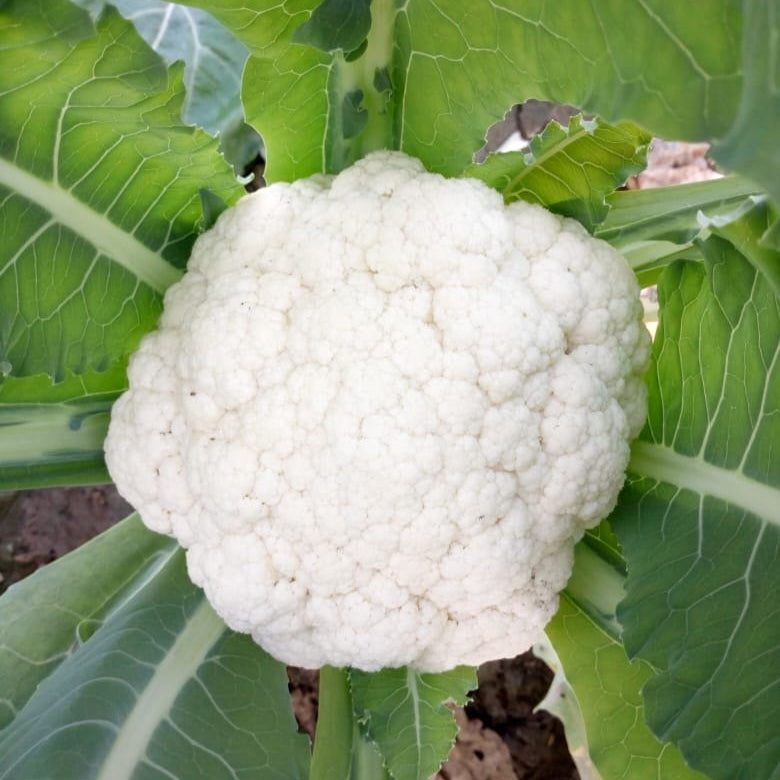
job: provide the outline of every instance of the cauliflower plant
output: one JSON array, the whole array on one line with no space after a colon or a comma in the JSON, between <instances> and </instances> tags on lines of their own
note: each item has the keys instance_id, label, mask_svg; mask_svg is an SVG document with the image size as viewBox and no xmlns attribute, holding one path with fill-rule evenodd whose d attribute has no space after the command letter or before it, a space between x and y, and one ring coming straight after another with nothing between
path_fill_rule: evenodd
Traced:
<instances>
[{"instance_id":1,"label":"cauliflower plant","mask_svg":"<svg viewBox=\"0 0 780 780\"><path fill-rule=\"evenodd\" d=\"M153 530L175 536L186 549L189 573L230 628L247 633L279 660L304 667L351 666L367 670L406 665L431 672L516 654L531 645L557 608L558 594L570 576L574 542L612 509L622 484L631 440L638 432L646 414L642 376L650 350L635 278L620 255L574 222L522 201L505 206L500 195L477 180L442 178L400 152L375 152L335 177L322 176L270 186L245 197L197 241L185 278L168 290L158 330L146 337L129 365L129 389L114 406L105 455L119 489Z\"/></svg>"}]
</instances>

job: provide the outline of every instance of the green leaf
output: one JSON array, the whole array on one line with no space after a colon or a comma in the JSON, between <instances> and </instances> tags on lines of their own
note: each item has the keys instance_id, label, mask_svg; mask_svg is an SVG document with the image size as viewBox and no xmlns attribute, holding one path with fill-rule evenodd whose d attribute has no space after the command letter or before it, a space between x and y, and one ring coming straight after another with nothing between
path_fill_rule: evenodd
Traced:
<instances>
[{"instance_id":1,"label":"green leaf","mask_svg":"<svg viewBox=\"0 0 780 780\"><path fill-rule=\"evenodd\" d=\"M216 194L205 188L199 190L203 215L203 224L204 230L208 230L214 225L218 218L228 207L224 200Z\"/></svg>"},{"instance_id":2,"label":"green leaf","mask_svg":"<svg viewBox=\"0 0 780 780\"><path fill-rule=\"evenodd\" d=\"M603 521L596 529L590 530L576 547L573 573L561 598L559 610L546 628L547 640L534 647L534 652L548 662L557 674L546 699L538 706L556 714L564 723L568 744L574 758L592 773L594 765L603 780L685 780L703 777L688 768L679 750L672 744L660 742L646 724L640 690L652 673L651 667L643 661L629 662L621 641L621 627L616 615L617 606L624 594L625 563L610 525Z\"/></svg>"},{"instance_id":3,"label":"green leaf","mask_svg":"<svg viewBox=\"0 0 780 780\"><path fill-rule=\"evenodd\" d=\"M0 490L10 490L61 485L106 483L110 481L103 459L103 443L107 429L111 405L117 396L110 395L80 399L73 402L40 406L33 404L0 404Z\"/></svg>"},{"instance_id":4,"label":"green leaf","mask_svg":"<svg viewBox=\"0 0 780 780\"><path fill-rule=\"evenodd\" d=\"M242 43L205 11L162 0L114 0L110 3L126 18L133 23L144 40L170 65L180 60L184 62L184 97L181 117L186 124L195 125L220 138L220 150L239 172L260 152L260 137L246 125L240 97L241 78L248 51ZM90 11L95 19L103 12L106 4L103 0L71 0Z\"/></svg>"},{"instance_id":5,"label":"green leaf","mask_svg":"<svg viewBox=\"0 0 780 780\"><path fill-rule=\"evenodd\" d=\"M470 667L460 667L448 672L437 674L421 673L405 667L370 673L354 670L350 672L354 708L357 716L363 722L368 737L377 744L389 770L395 780L423 780L436 773L448 754L454 742L457 730L453 715L446 704L464 704L468 691L477 688L476 671Z\"/></svg>"},{"instance_id":6,"label":"green leaf","mask_svg":"<svg viewBox=\"0 0 780 780\"><path fill-rule=\"evenodd\" d=\"M634 3L527 0L505 3L414 0L398 5L385 0L374 0L369 44L363 55L348 64L340 51L331 55L314 46L294 45L295 31L315 14L316 2L285 2L254 11L233 0L190 0L213 13L253 51L244 76L244 100L249 122L259 129L267 143L271 180L290 180L315 173L337 171L375 147L399 148L421 159L430 170L459 176L482 144L487 126L500 119L511 105L529 96L572 104L612 122L631 120L656 135L683 140L716 140L728 137L733 141L732 168L750 175L765 165L760 182L777 181L776 144L772 131L776 90L759 112L767 121L752 123L749 137L740 130L751 77L766 77L765 59L749 64L750 75L743 80L744 62L751 58L752 13L743 38L743 10L737 0L701 0L696 15L663 0ZM370 120L359 142L346 143L339 128L344 95L361 88ZM761 32L763 52L777 32L777 18L765 11ZM392 96L370 88L377 70L386 72L392 85ZM772 5L764 0L756 14Z\"/></svg>"},{"instance_id":7,"label":"green leaf","mask_svg":"<svg viewBox=\"0 0 780 780\"><path fill-rule=\"evenodd\" d=\"M603 780L703 780L704 776L688 768L679 751L672 745L659 743L645 723L640 689L652 674L651 668L642 661L630 662L619 640L606 631L567 592L562 595L559 610L545 630L565 673L563 681L558 670L550 694L539 706L551 711L563 719L570 749L576 756L586 752ZM568 687L561 702L552 698L564 681ZM548 653L544 660L551 660Z\"/></svg>"},{"instance_id":8,"label":"green leaf","mask_svg":"<svg viewBox=\"0 0 780 780\"><path fill-rule=\"evenodd\" d=\"M463 173L480 179L503 194L507 203L520 199L540 204L557 213L577 219L591 231L603 221L609 209L605 198L633 175L644 169L646 152L651 137L639 127L630 123L610 125L599 120L585 120L579 115L571 118L567 129L553 121L531 141L528 152L493 153L482 163L469 166Z\"/></svg>"},{"instance_id":9,"label":"green leaf","mask_svg":"<svg viewBox=\"0 0 780 780\"><path fill-rule=\"evenodd\" d=\"M677 259L702 259L696 240L709 225L725 219L726 223L734 221L738 212L755 208L755 203L749 196L759 193L757 186L749 180L734 176L709 181L640 190L614 192L606 198L610 209L604 222L596 227L595 235L607 241L620 250L637 275L641 286L655 284L662 269Z\"/></svg>"},{"instance_id":10,"label":"green leaf","mask_svg":"<svg viewBox=\"0 0 780 780\"><path fill-rule=\"evenodd\" d=\"M238 117L243 117L240 95L240 81L248 50L240 41L205 11L162 0L112 0L111 4L127 19L132 22L143 39L170 65L181 59L185 64L184 75L185 94L182 107L182 119L188 124L193 124L203 128L213 135L219 134ZM77 4L90 10L95 17L103 12L106 2L97 3L93 0L71 0Z\"/></svg>"},{"instance_id":11,"label":"green leaf","mask_svg":"<svg viewBox=\"0 0 780 780\"><path fill-rule=\"evenodd\" d=\"M135 514L57 562L47 566L12 587L0 599L0 678L4 681L3 696L0 700L0 730L14 721L41 683L61 665L80 645L77 634L80 624L100 623L121 604L133 585L151 576L176 550L176 543L171 539L149 532ZM86 570L90 577L81 586L77 585Z\"/></svg>"},{"instance_id":12,"label":"green leaf","mask_svg":"<svg viewBox=\"0 0 780 780\"><path fill-rule=\"evenodd\" d=\"M248 120L258 128L266 143L268 166L266 174L267 181L288 180L315 173L340 171L370 151L379 148L392 148L392 115L389 111L387 87L380 75L388 72L392 57L392 35L395 12L393 0L374 0L371 9L372 22L363 51L326 53L317 48L293 44L281 49L280 44L286 36L295 41L291 24L274 39L272 48L268 43L272 30L276 31L283 20L258 21L257 25L264 24L265 39L255 36L249 46L257 56L249 59L245 76L244 97ZM306 116L306 121L291 123L290 116ZM278 17L281 12L277 7L266 15ZM357 40L357 34L349 42Z\"/></svg>"},{"instance_id":13,"label":"green leaf","mask_svg":"<svg viewBox=\"0 0 780 780\"><path fill-rule=\"evenodd\" d=\"M260 131L265 144L267 161L266 176L267 182L288 181L318 173L335 173L376 148L394 148L392 107L388 101L388 82L393 50L393 28L396 12L393 0L373 0L370 10L372 23L364 44L348 51L363 35L366 1L346 4L351 10L343 30L334 19L340 4L321 6L319 0L287 1L252 11L231 0L196 0L193 4L208 10L248 46L251 52L244 74L243 97L247 121ZM315 34L324 37L311 46L295 42L301 37L308 39ZM340 44L332 55L322 50Z\"/></svg>"},{"instance_id":14,"label":"green leaf","mask_svg":"<svg viewBox=\"0 0 780 780\"><path fill-rule=\"evenodd\" d=\"M327 84L331 68L331 56L317 49L293 43L293 34L298 27L309 19L319 0L307 0L303 2L285 2L253 10L231 0L204 0L188 4L206 9L249 48L251 54L245 66L242 90L242 98L247 121L262 134L266 152L265 178L270 183L280 180L290 181L326 170L326 151L324 147L328 120L328 97Z\"/></svg>"},{"instance_id":15,"label":"green leaf","mask_svg":"<svg viewBox=\"0 0 780 780\"><path fill-rule=\"evenodd\" d=\"M20 377L46 373L59 382L69 374L106 369L133 350L141 335L155 325L163 290L179 277L197 233L200 211L197 189L205 180L220 193L236 192L231 174L216 152L214 139L179 122L182 101L181 66L168 70L125 20L109 8L94 30L87 14L59 0L12 0L4 5L0 26L5 45L0 50L0 230L4 238L0 256L0 362L11 366L7 374Z\"/></svg>"},{"instance_id":16,"label":"green leaf","mask_svg":"<svg viewBox=\"0 0 780 780\"><path fill-rule=\"evenodd\" d=\"M62 485L106 483L110 481L103 458L103 443L108 424L111 405L126 386L125 361L120 361L104 372L90 372L76 376L72 374L56 385L45 375L6 379L0 386L0 491Z\"/></svg>"},{"instance_id":17,"label":"green leaf","mask_svg":"<svg viewBox=\"0 0 780 780\"><path fill-rule=\"evenodd\" d=\"M627 560L626 596L618 611L628 655L645 659L658 671L643 690L648 724L661 739L676 741L690 764L715 778L754 778L774 776L780 754L776 717L780 707L780 605L777 598L780 566L780 470L777 444L780 434L780 300L766 276L721 235L711 235L699 244L705 263L677 262L665 271L659 282L660 319L649 377L649 416L647 426L633 448L629 479L611 521Z\"/></svg>"},{"instance_id":18,"label":"green leaf","mask_svg":"<svg viewBox=\"0 0 780 780\"><path fill-rule=\"evenodd\" d=\"M723 137L735 119L741 88L741 8L734 0L704 0L691 15L684 6L664 2L624 3L601 0L585 4L575 0L564 0L551 4L542 0L502 3L433 3L428 0L411 0L399 12L394 83L403 96L397 124L399 147L424 160L430 168L448 174L459 174L482 143L485 128L499 119L512 104L530 96L570 104L614 122L630 119L661 137L692 140ZM758 158L775 143L768 125L764 127L759 143L744 147L750 156Z\"/></svg>"},{"instance_id":19,"label":"green leaf","mask_svg":"<svg viewBox=\"0 0 780 780\"><path fill-rule=\"evenodd\" d=\"M609 212L606 219L595 231L596 236L608 241L620 249L643 240L663 240L686 245L699 235L703 226L699 218L700 213L708 218L730 213L749 196L761 192L753 182L736 176L730 176L701 182L654 188L613 192L608 197Z\"/></svg>"},{"instance_id":20,"label":"green leaf","mask_svg":"<svg viewBox=\"0 0 780 780\"><path fill-rule=\"evenodd\" d=\"M327 81L331 70L327 55L312 49L289 46L283 52L264 58L250 57L245 70L244 91L244 103L249 123L257 129L263 138L266 152L265 178L269 184L278 181L290 181L330 170L325 142L328 127L328 102ZM276 25L268 24L268 30L274 29Z\"/></svg>"},{"instance_id":21,"label":"green leaf","mask_svg":"<svg viewBox=\"0 0 780 780\"><path fill-rule=\"evenodd\" d=\"M215 780L231 778L305 778L308 770L308 739L296 733L284 666L269 657L247 637L228 631L186 575L183 552L170 540L150 534L134 517L75 553L44 569L8 593L2 601L3 661L14 674L25 663L43 678L22 709L13 709L13 721L0 733L1 779L8 780L45 776L51 780L174 777ZM95 572L105 592L86 580L83 588L71 586L86 566ZM53 619L58 630L49 630Z\"/></svg>"},{"instance_id":22,"label":"green leaf","mask_svg":"<svg viewBox=\"0 0 780 780\"><path fill-rule=\"evenodd\" d=\"M339 49L348 54L357 50L366 40L371 24L371 0L323 0L304 24L297 28L293 36L293 41L320 49L326 52L333 52Z\"/></svg>"},{"instance_id":23,"label":"green leaf","mask_svg":"<svg viewBox=\"0 0 780 780\"><path fill-rule=\"evenodd\" d=\"M741 69L744 75L739 107L727 134L712 149L713 157L728 169L739 171L764 187L774 199L776 203L780 203L780 150L777 143L767 144L767 136L774 134L780 112L780 67L778 63L780 26L780 8L775 0L745 0L741 3L742 25Z\"/></svg>"},{"instance_id":24,"label":"green leaf","mask_svg":"<svg viewBox=\"0 0 780 780\"><path fill-rule=\"evenodd\" d=\"M771 286L776 297L780 297L780 254L777 250L765 245L761 238L766 234L775 218L771 208L765 197L754 197L745 200L729 213L700 218L703 227L726 239L764 276Z\"/></svg>"}]
</instances>

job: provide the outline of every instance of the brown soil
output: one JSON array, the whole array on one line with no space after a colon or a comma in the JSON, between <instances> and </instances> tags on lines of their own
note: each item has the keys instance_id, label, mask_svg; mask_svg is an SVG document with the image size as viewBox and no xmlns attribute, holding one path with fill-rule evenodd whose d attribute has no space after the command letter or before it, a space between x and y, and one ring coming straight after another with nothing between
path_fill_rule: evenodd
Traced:
<instances>
[{"instance_id":1,"label":"brown soil","mask_svg":"<svg viewBox=\"0 0 780 780\"><path fill-rule=\"evenodd\" d=\"M0 495L0 593L38 568L60 557L106 529L131 511L129 506L112 488L87 487L83 488L39 490Z\"/></svg>"}]
</instances>

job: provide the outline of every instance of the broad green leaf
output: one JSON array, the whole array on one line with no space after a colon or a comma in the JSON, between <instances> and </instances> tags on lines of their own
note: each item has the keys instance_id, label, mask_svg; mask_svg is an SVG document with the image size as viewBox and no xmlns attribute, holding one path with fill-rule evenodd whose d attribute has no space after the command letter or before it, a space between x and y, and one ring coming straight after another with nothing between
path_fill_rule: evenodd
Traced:
<instances>
[{"instance_id":1,"label":"broad green leaf","mask_svg":"<svg viewBox=\"0 0 780 780\"><path fill-rule=\"evenodd\" d=\"M306 20L306 14L289 14L279 7L261 14L251 29L259 34L250 45L248 36L243 38L253 52L261 52L262 56L250 56L245 69L242 94L247 120L263 137L266 154L265 178L270 183L277 181L290 181L333 169L325 143L328 130L328 81L332 71L331 56L319 50L291 43L291 37L297 23ZM313 0L308 5L312 7L317 3Z\"/></svg>"},{"instance_id":2,"label":"broad green leaf","mask_svg":"<svg viewBox=\"0 0 780 780\"><path fill-rule=\"evenodd\" d=\"M61 0L10 0L0 10L0 149L0 227L4 240L0 255L0 359L11 376L22 377L45 373L60 382L70 374L106 369L133 350L141 335L153 326L161 306L161 293L179 277L200 223L198 187L208 180L209 187L226 194L235 188L232 177L208 135L181 124L181 66L168 70L128 23L109 7L94 30L88 14Z\"/></svg>"},{"instance_id":3,"label":"broad green leaf","mask_svg":"<svg viewBox=\"0 0 780 780\"><path fill-rule=\"evenodd\" d=\"M604 198L645 167L645 155L651 137L638 126L628 123L610 125L599 120L585 120L579 115L571 118L567 129L553 121L531 141L527 152L493 153L482 163L469 166L464 174L478 178L503 194L507 203L520 199L540 204L557 213L577 219L591 231L603 221L609 209Z\"/></svg>"},{"instance_id":4,"label":"broad green leaf","mask_svg":"<svg viewBox=\"0 0 780 780\"><path fill-rule=\"evenodd\" d=\"M142 37L170 65L179 60L184 62L184 82L185 92L182 108L182 118L185 123L201 127L211 134L220 136L222 152L239 170L256 155L260 148L259 137L246 126L240 96L241 78L248 51L244 45L205 11L162 0L112 0L111 4L126 18L132 22ZM96 17L102 12L106 4L103 0L72 0L89 11Z\"/></svg>"},{"instance_id":5,"label":"broad green leaf","mask_svg":"<svg viewBox=\"0 0 780 780\"><path fill-rule=\"evenodd\" d=\"M561 598L559 610L545 630L552 649L543 642L533 651L552 663L557 676L546 698L539 706L553 712L563 721L570 750L578 764L583 763L591 773L594 766L603 780L685 780L704 777L689 769L676 746L659 742L645 722L640 690L653 671L642 661L629 662L620 640L621 628L616 616L616 608L624 593L625 564L614 533L607 522L603 522L576 546L573 573Z\"/></svg>"},{"instance_id":6,"label":"broad green leaf","mask_svg":"<svg viewBox=\"0 0 780 780\"><path fill-rule=\"evenodd\" d=\"M510 105L530 96L570 104L614 122L631 119L661 137L693 140L723 137L735 120L741 88L741 8L735 0L706 0L697 4L695 15L684 5L663 0L635 3L596 0L592 2L529 0L501 3L485 0L470 3L412 0L401 7L396 37L398 52L393 75L399 101L396 116L396 137L400 147L424 160L431 169L457 175L482 144L485 128L500 118ZM758 142L745 147L747 155L758 158L775 143L767 126Z\"/></svg>"},{"instance_id":7,"label":"broad green leaf","mask_svg":"<svg viewBox=\"0 0 780 780\"><path fill-rule=\"evenodd\" d=\"M148 531L137 516L132 516L55 563L47 566L10 588L0 600L0 679L4 680L0 702L0 730L18 716L38 686L81 646L80 627L100 625L113 610L120 609L128 594L141 583L154 576L157 571L175 552L177 544L171 539ZM88 580L81 579L88 570Z\"/></svg>"},{"instance_id":8,"label":"broad green leaf","mask_svg":"<svg viewBox=\"0 0 780 780\"><path fill-rule=\"evenodd\" d=\"M38 601L33 607L21 600L26 591L18 592L16 603L4 608L14 634L3 642L7 655L45 664L47 675L0 735L0 779L15 780L44 776L50 780L180 777L190 780L301 778L308 776L308 740L296 732L284 666L270 658L250 638L228 631L186 575L183 552L167 539L160 543L134 519L94 541L109 558L99 569L107 593L92 587L87 579L82 587L62 586L83 574L83 565L96 566L95 548L82 548L78 569L66 557L35 575L29 590ZM43 592L73 592L71 610L51 606L59 600L40 601ZM50 633L60 636L51 654L44 654L33 641L40 635L48 643ZM46 618L59 618L58 632L48 632Z\"/></svg>"},{"instance_id":9,"label":"broad green leaf","mask_svg":"<svg viewBox=\"0 0 780 780\"><path fill-rule=\"evenodd\" d=\"M766 234L771 222L776 218L766 198L761 195L745 200L730 212L709 217L701 217L702 226L725 239L737 249L766 279L773 290L776 297L780 297L780 252L767 246L761 241L761 237Z\"/></svg>"},{"instance_id":10,"label":"broad green leaf","mask_svg":"<svg viewBox=\"0 0 780 780\"><path fill-rule=\"evenodd\" d=\"M582 712L574 690L565 676L561 661L547 635L543 635L533 644L532 651L535 656L543 661L553 673L553 679L544 697L535 707L535 711L545 710L559 719L564 727L567 748L582 780L604 780L596 768L589 751L587 733Z\"/></svg>"},{"instance_id":11,"label":"broad green leaf","mask_svg":"<svg viewBox=\"0 0 780 780\"><path fill-rule=\"evenodd\" d=\"M468 692L477 686L475 669L468 667L460 667L448 672L437 674L421 673L405 667L370 673L354 670L350 672L354 710L357 716L363 722L368 737L376 743L394 780L423 780L436 773L448 754L454 742L457 730L453 715L446 704L464 704Z\"/></svg>"},{"instance_id":12,"label":"broad green leaf","mask_svg":"<svg viewBox=\"0 0 780 780\"><path fill-rule=\"evenodd\" d=\"M267 160L266 181L288 181L318 173L336 173L373 149L395 147L392 135L392 107L389 103L389 70L392 62L393 30L396 14L394 0L372 0L370 11L372 23L365 42L355 51L343 51L364 35L366 2L348 4L328 3L323 7L320 0L283 0L254 10L232 0L193 0L187 3L209 11L250 49L241 92L248 122L263 136ZM342 7L354 10L342 28L335 27L335 13ZM313 44L295 43L298 38ZM332 54L322 50L336 48Z\"/></svg>"},{"instance_id":13,"label":"broad green leaf","mask_svg":"<svg viewBox=\"0 0 780 780\"><path fill-rule=\"evenodd\" d=\"M314 11L309 19L296 29L293 38L293 42L309 45L327 52L333 52L340 48L346 55L357 51L365 41L371 26L371 0L325 0Z\"/></svg>"},{"instance_id":14,"label":"broad green leaf","mask_svg":"<svg viewBox=\"0 0 780 780\"><path fill-rule=\"evenodd\" d=\"M772 212L769 227L761 237L759 242L762 247L771 249L776 252L780 252L780 207L773 203L772 206Z\"/></svg>"},{"instance_id":15,"label":"broad green leaf","mask_svg":"<svg viewBox=\"0 0 780 780\"><path fill-rule=\"evenodd\" d=\"M240 82L248 51L244 45L208 14L200 10L160 0L113 0L112 4L127 18L132 21L143 38L171 65L179 59L184 60L184 83L185 91L181 118L188 124L193 124L203 128L213 135L219 134L235 122L244 118L240 97Z\"/></svg>"},{"instance_id":16,"label":"broad green leaf","mask_svg":"<svg viewBox=\"0 0 780 780\"><path fill-rule=\"evenodd\" d=\"M581 744L603 780L704 780L704 776L688 768L675 746L658 742L644 721L640 689L653 672L647 664L639 661L629 662L620 641L600 627L591 617L568 593L564 593L557 613L545 630L563 667L569 688L564 709L542 701L541 707L551 709L563 719L571 749L577 753L570 737L573 724L579 725Z\"/></svg>"},{"instance_id":17,"label":"broad green leaf","mask_svg":"<svg viewBox=\"0 0 780 780\"><path fill-rule=\"evenodd\" d=\"M244 73L243 97L248 121L262 133L267 154L266 181L294 180L316 173L337 172L373 149L398 147L394 139L391 93L402 94L391 80L393 33L396 15L393 0L375 0L370 5L371 30L366 30L368 3L339 4L338 0L322 3L318 0L288 0L253 11L231 0L192 0L191 4L208 10L247 45L252 53Z\"/></svg>"},{"instance_id":18,"label":"broad green leaf","mask_svg":"<svg viewBox=\"0 0 780 780\"><path fill-rule=\"evenodd\" d=\"M735 219L735 210L751 209L756 205L749 196L759 193L758 187L751 181L734 175L716 180L651 189L614 192L607 197L609 210L604 222L596 227L595 235L607 241L620 250L637 275L642 287L654 284L663 269L677 259L703 259L696 240L713 220L724 218L730 223Z\"/></svg>"},{"instance_id":19,"label":"broad green leaf","mask_svg":"<svg viewBox=\"0 0 780 780\"><path fill-rule=\"evenodd\" d=\"M661 309L649 380L649 419L644 431L633 447L629 479L611 521L627 560L626 596L618 611L628 655L645 659L658 671L643 688L648 724L661 739L676 742L690 764L715 778L754 778L774 776L780 755L776 718L780 707L780 606L778 599L780 552L780 359L780 300L768 279L725 238L714 234L699 243L705 263L677 262L665 271L659 282Z\"/></svg>"},{"instance_id":20,"label":"broad green leaf","mask_svg":"<svg viewBox=\"0 0 780 780\"><path fill-rule=\"evenodd\" d=\"M699 218L700 213L708 218L730 213L749 196L760 192L756 185L748 180L735 176L700 182L665 187L612 192L607 198L609 211L604 222L596 228L595 235L621 248L643 240L664 240L680 244L688 243L698 236L703 226Z\"/></svg>"},{"instance_id":21,"label":"broad green leaf","mask_svg":"<svg viewBox=\"0 0 780 780\"><path fill-rule=\"evenodd\" d=\"M401 5L382 0L372 3L372 26L365 53L348 63L340 50L330 55L319 47L294 43L297 28L309 23L320 4L315 0L287 1L252 11L234 0L192 0L192 4L209 10L252 50L242 86L248 121L260 131L267 143L270 181L336 171L378 146L399 148L423 160L430 170L459 176L482 145L486 129L517 101L531 97L572 104L612 122L630 120L661 137L691 140L733 139L732 168L752 176L764 165L759 183L778 180L772 117L774 96L760 110L766 121L753 122L749 138L739 131L753 78L765 78L767 58L751 63L750 31L743 36L743 10L738 0L702 0L695 14L667 0L633 3L599 0L585 5L577 0L525 0L506 3L411 0ZM357 137L345 138L341 127L346 97L360 91L367 116L366 129ZM775 15L766 12L760 34L763 52L778 32ZM377 88L377 77L390 90ZM750 75L743 79L746 61Z\"/></svg>"},{"instance_id":22,"label":"broad green leaf","mask_svg":"<svg viewBox=\"0 0 780 780\"><path fill-rule=\"evenodd\" d=\"M742 50L741 65L744 76L739 106L728 132L713 148L713 157L729 169L739 171L764 187L772 196L776 203L780 203L780 148L776 142L776 131L780 108L780 7L775 0L742 0ZM775 143L767 144L767 137L774 137Z\"/></svg>"},{"instance_id":23,"label":"broad green leaf","mask_svg":"<svg viewBox=\"0 0 780 780\"><path fill-rule=\"evenodd\" d=\"M203 188L199 191L203 216L203 221L204 229L208 230L215 224L218 218L228 207L224 200L214 193L207 189Z\"/></svg>"}]
</instances>

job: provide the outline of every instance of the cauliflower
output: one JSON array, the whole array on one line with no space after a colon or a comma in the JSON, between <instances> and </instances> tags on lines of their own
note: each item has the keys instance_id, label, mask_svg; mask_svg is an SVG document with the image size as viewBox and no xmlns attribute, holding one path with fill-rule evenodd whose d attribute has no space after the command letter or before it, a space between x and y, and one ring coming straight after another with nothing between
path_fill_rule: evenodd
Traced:
<instances>
[{"instance_id":1,"label":"cauliflower","mask_svg":"<svg viewBox=\"0 0 780 780\"><path fill-rule=\"evenodd\" d=\"M168 290L158 330L147 336L129 364L129 389L114 405L105 458L118 488L154 531L172 535L186 548L189 574L230 628L247 633L279 660L302 667L351 666L367 670L406 665L431 672L513 655L530 647L557 608L558 595L571 573L574 543L615 506L633 439L647 413L643 382L650 345L634 276L620 255L570 220L523 201L506 206L499 194L475 179L452 180L426 172L419 161L398 152L375 152L340 174L272 185L245 197L197 241L185 277Z\"/></svg>"}]
</instances>

